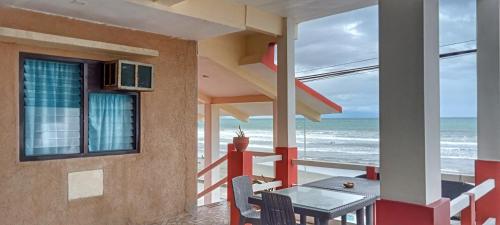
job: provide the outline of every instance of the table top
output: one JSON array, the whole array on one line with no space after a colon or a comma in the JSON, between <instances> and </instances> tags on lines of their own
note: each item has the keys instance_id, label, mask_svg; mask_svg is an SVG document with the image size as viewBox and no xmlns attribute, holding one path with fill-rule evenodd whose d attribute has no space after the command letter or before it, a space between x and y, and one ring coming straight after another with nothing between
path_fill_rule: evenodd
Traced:
<instances>
[{"instance_id":1,"label":"table top","mask_svg":"<svg viewBox=\"0 0 500 225\"><path fill-rule=\"evenodd\" d=\"M327 218L335 218L365 207L374 203L377 198L376 196L356 194L335 190L330 190L314 187L296 186L293 187L276 191L276 193L289 196L291 197L295 213L308 216ZM249 198L249 203L260 205L263 203L260 195L256 195Z\"/></svg>"},{"instance_id":2,"label":"table top","mask_svg":"<svg viewBox=\"0 0 500 225\"><path fill-rule=\"evenodd\" d=\"M341 191L365 195L377 196L378 198L380 195L380 181L376 180L370 180L362 178L342 177L333 177L325 179L305 184L302 186L320 188L324 189ZM351 182L355 183L354 188L346 188L342 185L346 182Z\"/></svg>"},{"instance_id":3,"label":"table top","mask_svg":"<svg viewBox=\"0 0 500 225\"><path fill-rule=\"evenodd\" d=\"M289 196L294 204L303 206L323 210L332 210L339 207L361 200L365 198L365 196L354 194L317 188L301 186L296 186L290 188L279 190L274 193L276 193Z\"/></svg>"}]
</instances>

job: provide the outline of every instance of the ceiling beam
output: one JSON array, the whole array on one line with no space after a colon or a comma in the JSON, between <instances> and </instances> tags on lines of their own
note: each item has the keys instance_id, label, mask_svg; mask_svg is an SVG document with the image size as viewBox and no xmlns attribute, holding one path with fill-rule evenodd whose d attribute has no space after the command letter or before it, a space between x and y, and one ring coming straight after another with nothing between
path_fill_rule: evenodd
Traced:
<instances>
[{"instance_id":1,"label":"ceiling beam","mask_svg":"<svg viewBox=\"0 0 500 225\"><path fill-rule=\"evenodd\" d=\"M223 25L236 29L235 31L242 31L249 30L271 35L276 36L281 34L281 24L282 20L281 16L270 13L260 9L235 2L224 0L126 0L127 2L181 15L199 19Z\"/></svg>"},{"instance_id":2,"label":"ceiling beam","mask_svg":"<svg viewBox=\"0 0 500 225\"><path fill-rule=\"evenodd\" d=\"M244 96L240 96L224 97L213 97L211 103L214 104L222 104L241 103L248 103L267 102L271 102L272 100L271 98L265 95L248 95Z\"/></svg>"},{"instance_id":3,"label":"ceiling beam","mask_svg":"<svg viewBox=\"0 0 500 225\"><path fill-rule=\"evenodd\" d=\"M247 114L232 106L228 105L219 105L220 109L231 116L241 121L242 122L248 122L250 116Z\"/></svg>"},{"instance_id":4,"label":"ceiling beam","mask_svg":"<svg viewBox=\"0 0 500 225\"><path fill-rule=\"evenodd\" d=\"M150 0L153 2L162 4L168 6L172 6L181 2L186 1L184 0Z\"/></svg>"},{"instance_id":5,"label":"ceiling beam","mask_svg":"<svg viewBox=\"0 0 500 225\"><path fill-rule=\"evenodd\" d=\"M209 96L203 93L199 92L198 93L198 102L202 104L211 104L212 102L212 98Z\"/></svg>"},{"instance_id":6,"label":"ceiling beam","mask_svg":"<svg viewBox=\"0 0 500 225\"><path fill-rule=\"evenodd\" d=\"M314 122L320 122L321 120L321 114L312 109L306 105L300 102L297 102L296 108L297 114L303 115L305 117L310 120Z\"/></svg>"}]
</instances>

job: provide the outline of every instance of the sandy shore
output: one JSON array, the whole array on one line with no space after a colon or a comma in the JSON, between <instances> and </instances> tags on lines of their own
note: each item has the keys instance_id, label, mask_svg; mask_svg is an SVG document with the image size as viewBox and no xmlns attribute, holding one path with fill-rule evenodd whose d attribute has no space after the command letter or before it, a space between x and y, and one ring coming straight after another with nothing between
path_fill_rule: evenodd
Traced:
<instances>
[{"instance_id":1,"label":"sandy shore","mask_svg":"<svg viewBox=\"0 0 500 225\"><path fill-rule=\"evenodd\" d=\"M299 184L307 183L323 179L334 176L348 176L353 177L364 173L361 171L355 171L336 169L331 169L299 166L298 181ZM259 176L274 177L274 168L272 165L260 164L255 164L253 170L254 175ZM227 175L227 165L228 164L224 163L219 166L219 180ZM219 189L220 197L222 199L227 199L227 195L225 185ZM203 177L198 178L198 192L200 192L204 189L203 184ZM198 170L204 169L204 164L203 159L198 159ZM203 203L203 198L199 198L199 205Z\"/></svg>"}]
</instances>

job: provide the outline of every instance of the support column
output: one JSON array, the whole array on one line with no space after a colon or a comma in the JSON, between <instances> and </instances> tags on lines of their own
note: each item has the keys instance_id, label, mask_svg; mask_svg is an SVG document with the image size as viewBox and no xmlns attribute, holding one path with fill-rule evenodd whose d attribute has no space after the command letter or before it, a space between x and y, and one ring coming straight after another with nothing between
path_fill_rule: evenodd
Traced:
<instances>
[{"instance_id":1,"label":"support column","mask_svg":"<svg viewBox=\"0 0 500 225\"><path fill-rule=\"evenodd\" d=\"M291 161L297 158L296 135L296 105L295 82L295 50L296 22L289 18L284 18L282 23L283 27L282 31L283 35L278 38L277 46L278 50L277 81L277 93L276 114L277 118L276 124L277 132L275 148L276 152L283 155L283 160L275 163L275 169L276 179L283 181L283 187L287 187L297 183L297 167L292 165Z\"/></svg>"},{"instance_id":2,"label":"support column","mask_svg":"<svg viewBox=\"0 0 500 225\"><path fill-rule=\"evenodd\" d=\"M499 64L500 60L500 21L500 8L499 0L477 0L477 46L478 50L477 57L477 83L478 99L477 106L478 157L479 159L500 161L500 68Z\"/></svg>"},{"instance_id":3,"label":"support column","mask_svg":"<svg viewBox=\"0 0 500 225\"><path fill-rule=\"evenodd\" d=\"M236 151L233 144L229 144L227 149L228 153L228 166L227 171L228 169L227 192L228 200L230 204L230 225L239 225L239 214L234 202L234 196L233 192L232 179L239 176L249 176L252 180L253 170L253 157L252 152L247 151L241 152Z\"/></svg>"},{"instance_id":4,"label":"support column","mask_svg":"<svg viewBox=\"0 0 500 225\"><path fill-rule=\"evenodd\" d=\"M439 63L439 39L438 0L379 0L380 39L380 73L379 77L380 87L380 148L381 200L377 202L376 212L377 224L390 225L404 224L409 225L423 225L450 224L449 207L449 200L441 199L440 142Z\"/></svg>"},{"instance_id":5,"label":"support column","mask_svg":"<svg viewBox=\"0 0 500 225\"><path fill-rule=\"evenodd\" d=\"M500 68L499 64L500 60L500 0L477 0L477 77L478 103L477 107L478 159L475 166L475 181L477 185L489 179L495 179L496 188L490 193L479 200L476 205L477 219L478 224L482 224L487 218L491 217L500 220L500 183Z\"/></svg>"},{"instance_id":6,"label":"support column","mask_svg":"<svg viewBox=\"0 0 500 225\"><path fill-rule=\"evenodd\" d=\"M212 163L220 157L220 143L219 139L220 133L220 111L218 106L207 103L204 106L204 155L205 157L204 162L205 168ZM216 183L220 178L219 172L219 168L216 167L207 173L204 177L204 189L208 189L211 185ZM204 203L207 204L220 201L220 191L221 190L217 189L204 196Z\"/></svg>"}]
</instances>

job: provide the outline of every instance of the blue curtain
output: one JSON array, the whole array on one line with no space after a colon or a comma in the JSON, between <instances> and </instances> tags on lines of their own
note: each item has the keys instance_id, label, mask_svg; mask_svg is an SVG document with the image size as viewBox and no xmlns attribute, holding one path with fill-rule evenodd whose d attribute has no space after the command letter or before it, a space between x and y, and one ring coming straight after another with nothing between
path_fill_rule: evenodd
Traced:
<instances>
[{"instance_id":1,"label":"blue curtain","mask_svg":"<svg viewBox=\"0 0 500 225\"><path fill-rule=\"evenodd\" d=\"M80 121L81 93L82 79L80 65L81 64L41 60L27 59L24 62L24 143L25 155L30 156L80 153Z\"/></svg>"},{"instance_id":2,"label":"blue curtain","mask_svg":"<svg viewBox=\"0 0 500 225\"><path fill-rule=\"evenodd\" d=\"M126 94L106 93L90 93L89 98L89 152L115 151L118 150L134 150L134 97Z\"/></svg>"}]
</instances>

